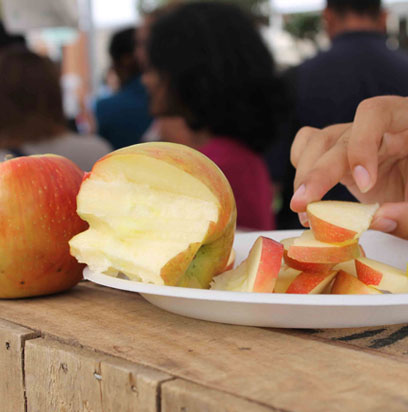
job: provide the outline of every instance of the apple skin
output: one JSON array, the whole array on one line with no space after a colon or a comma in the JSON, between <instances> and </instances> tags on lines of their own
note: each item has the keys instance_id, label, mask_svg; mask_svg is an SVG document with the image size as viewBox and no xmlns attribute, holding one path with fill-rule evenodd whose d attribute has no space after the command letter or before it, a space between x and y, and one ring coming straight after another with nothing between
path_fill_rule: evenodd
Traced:
<instances>
[{"instance_id":1,"label":"apple skin","mask_svg":"<svg viewBox=\"0 0 408 412\"><path fill-rule=\"evenodd\" d=\"M246 259L235 269L227 271L214 278L210 289L217 290L226 290L243 292L272 293L274 289L281 266L283 251L283 245L267 237L259 236L253 245Z\"/></svg>"},{"instance_id":2,"label":"apple skin","mask_svg":"<svg viewBox=\"0 0 408 412\"><path fill-rule=\"evenodd\" d=\"M297 270L286 265L282 265L282 266L277 278L274 289L274 293L286 293L287 290L290 284L301 272L302 271Z\"/></svg>"},{"instance_id":3,"label":"apple skin","mask_svg":"<svg viewBox=\"0 0 408 412\"><path fill-rule=\"evenodd\" d=\"M358 279L367 285L369 285L379 289L388 291L392 293L408 293L408 278L405 272L386 264L364 257L355 260L355 265Z\"/></svg>"},{"instance_id":4,"label":"apple skin","mask_svg":"<svg viewBox=\"0 0 408 412\"><path fill-rule=\"evenodd\" d=\"M83 265L79 264L70 254L68 242L71 237L86 229L88 225L76 214L76 198L84 173L71 161L63 157L55 155L37 155L11 159L0 163L0 243L0 298L18 298L49 294L65 290L77 284L82 278Z\"/></svg>"},{"instance_id":5,"label":"apple skin","mask_svg":"<svg viewBox=\"0 0 408 412\"><path fill-rule=\"evenodd\" d=\"M307 213L309 224L317 240L328 243L340 243L355 239L358 234L357 232L335 225L329 222L323 220L316 216L311 213Z\"/></svg>"},{"instance_id":6,"label":"apple skin","mask_svg":"<svg viewBox=\"0 0 408 412\"><path fill-rule=\"evenodd\" d=\"M299 261L288 256L288 252L289 248L293 245L295 238L288 238L281 241L284 246L284 250L283 259L287 266L294 269L298 270L302 272L309 272L316 273L323 272L327 272L335 265L332 263L323 263L305 262Z\"/></svg>"},{"instance_id":7,"label":"apple skin","mask_svg":"<svg viewBox=\"0 0 408 412\"><path fill-rule=\"evenodd\" d=\"M336 270L324 273L311 273L303 272L298 275L290 284L285 293L296 294L317 294L321 293L334 278L336 274Z\"/></svg>"},{"instance_id":8,"label":"apple skin","mask_svg":"<svg viewBox=\"0 0 408 412\"><path fill-rule=\"evenodd\" d=\"M353 259L360 256L360 248L357 241L346 242L342 244L331 244L315 240L311 231L306 231L298 238L297 238L293 244L289 246L288 253L288 257L297 261L318 264L335 264Z\"/></svg>"},{"instance_id":9,"label":"apple skin","mask_svg":"<svg viewBox=\"0 0 408 412\"><path fill-rule=\"evenodd\" d=\"M126 147L115 151L101 158L94 166L85 179L95 176L104 176L109 168L115 167L121 169L122 165L134 163L144 157L156 159L178 168L202 182L211 192L219 203L219 210L218 221L210 224L207 234L201 243L190 244L188 248L181 252L162 267L160 275L165 285L199 288L208 288L213 277L222 272L228 263L235 233L237 211L234 196L228 180L217 166L208 158L199 152L189 147L180 144L161 142L150 142ZM71 253L77 254L71 244Z\"/></svg>"},{"instance_id":10,"label":"apple skin","mask_svg":"<svg viewBox=\"0 0 408 412\"><path fill-rule=\"evenodd\" d=\"M382 293L373 287L368 286L360 280L351 274L343 270L339 270L337 274L331 290L331 294L380 294Z\"/></svg>"},{"instance_id":11,"label":"apple skin","mask_svg":"<svg viewBox=\"0 0 408 412\"><path fill-rule=\"evenodd\" d=\"M379 206L378 204L362 204L357 202L329 201L310 202L307 207L307 213L309 224L313 232L316 239L322 242L331 243L342 243L358 239L363 232L367 230L375 213Z\"/></svg>"}]
</instances>

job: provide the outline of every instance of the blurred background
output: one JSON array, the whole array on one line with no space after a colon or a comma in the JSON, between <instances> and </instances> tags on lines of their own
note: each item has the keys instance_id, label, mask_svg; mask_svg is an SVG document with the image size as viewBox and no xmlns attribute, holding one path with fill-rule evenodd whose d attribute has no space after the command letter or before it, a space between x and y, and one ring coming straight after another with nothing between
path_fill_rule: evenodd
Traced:
<instances>
[{"instance_id":1,"label":"blurred background","mask_svg":"<svg viewBox=\"0 0 408 412\"><path fill-rule=\"evenodd\" d=\"M104 82L104 77L109 67L108 44L111 34L119 29L139 22L143 13L173 0L43 0L0 0L1 19L7 31L12 34L24 34L29 47L36 52L49 57L60 65L62 72L62 83L64 107L67 118L74 118L80 131L92 131L93 124L88 115L90 101L100 92ZM235 0L234 3L239 4L251 10L262 24L262 34L273 52L279 69L283 70L300 63L305 59L314 55L320 49L327 48L329 43L321 24L320 13L324 6L324 0ZM389 47L408 51L408 1L384 0L388 13L387 30Z\"/></svg>"}]
</instances>

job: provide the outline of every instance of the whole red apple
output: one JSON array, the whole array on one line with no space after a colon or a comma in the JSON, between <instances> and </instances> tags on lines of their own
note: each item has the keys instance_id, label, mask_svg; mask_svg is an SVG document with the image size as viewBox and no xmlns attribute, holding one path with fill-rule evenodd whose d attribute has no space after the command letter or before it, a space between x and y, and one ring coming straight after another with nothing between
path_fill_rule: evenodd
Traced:
<instances>
[{"instance_id":1,"label":"whole red apple","mask_svg":"<svg viewBox=\"0 0 408 412\"><path fill-rule=\"evenodd\" d=\"M63 157L55 155L37 155L10 159L0 163L0 298L14 298L48 294L65 290L75 285L81 280L83 267L70 255L68 241L76 234L87 229L87 224L76 214L76 198L84 173L71 161Z\"/></svg>"}]
</instances>

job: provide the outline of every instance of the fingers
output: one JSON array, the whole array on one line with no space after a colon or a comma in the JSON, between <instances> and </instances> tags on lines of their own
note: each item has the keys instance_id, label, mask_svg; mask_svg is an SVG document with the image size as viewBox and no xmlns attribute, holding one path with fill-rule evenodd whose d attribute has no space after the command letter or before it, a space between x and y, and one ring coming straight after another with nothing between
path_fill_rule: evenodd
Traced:
<instances>
[{"instance_id":1,"label":"fingers","mask_svg":"<svg viewBox=\"0 0 408 412\"><path fill-rule=\"evenodd\" d=\"M401 238L408 239L408 202L401 202L397 203L386 203L381 206L377 212L375 216L371 225L371 229L377 230L392 234Z\"/></svg>"},{"instance_id":2,"label":"fingers","mask_svg":"<svg viewBox=\"0 0 408 412\"><path fill-rule=\"evenodd\" d=\"M325 193L341 180L347 171L348 163L346 145L339 137L343 132L349 128L349 125L337 125L323 130L308 128L302 129L296 137L292 150L292 155L291 160L297 169L294 186L295 192L291 202L291 209L297 212L304 212L308 203L312 201L319 200L323 197ZM347 140L345 134L342 140Z\"/></svg>"},{"instance_id":3,"label":"fingers","mask_svg":"<svg viewBox=\"0 0 408 412\"><path fill-rule=\"evenodd\" d=\"M378 154L383 140L383 136L387 133L394 134L401 133L408 128L408 99L396 96L384 96L365 100L358 107L351 130L351 134L348 146L348 160L355 182L362 193L368 192L375 184L377 180L378 166Z\"/></svg>"}]
</instances>

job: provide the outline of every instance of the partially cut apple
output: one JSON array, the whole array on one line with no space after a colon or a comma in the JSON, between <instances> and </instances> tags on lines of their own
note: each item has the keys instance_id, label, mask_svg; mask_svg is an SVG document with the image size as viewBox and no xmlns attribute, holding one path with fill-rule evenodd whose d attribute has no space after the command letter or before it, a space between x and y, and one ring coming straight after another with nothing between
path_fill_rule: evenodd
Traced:
<instances>
[{"instance_id":1,"label":"partially cut apple","mask_svg":"<svg viewBox=\"0 0 408 412\"><path fill-rule=\"evenodd\" d=\"M308 204L307 209L307 213L310 226L316 239L323 242L332 243L340 243L352 240L358 239L362 233L368 229L375 213L379 206L378 204L363 204L355 202L331 201L321 201Z\"/></svg>"},{"instance_id":2,"label":"partially cut apple","mask_svg":"<svg viewBox=\"0 0 408 412\"><path fill-rule=\"evenodd\" d=\"M381 294L381 292L373 287L367 285L357 278L351 274L343 270L339 270L337 274L331 290L331 294Z\"/></svg>"},{"instance_id":3,"label":"partially cut apple","mask_svg":"<svg viewBox=\"0 0 408 412\"><path fill-rule=\"evenodd\" d=\"M300 271L316 273L321 272L327 272L333 267L334 263L326 263L304 262L300 261L292 258L288 256L289 249L294 243L297 238L293 237L291 238L284 239L280 241L284 246L284 251L283 258L286 265L292 268Z\"/></svg>"},{"instance_id":4,"label":"partially cut apple","mask_svg":"<svg viewBox=\"0 0 408 412\"><path fill-rule=\"evenodd\" d=\"M251 249L248 256L236 269L225 272L213 278L211 285L211 289L218 290L224 290L246 292L272 293L280 270L283 253L283 245L271 239L260 236L257 239Z\"/></svg>"},{"instance_id":5,"label":"partially cut apple","mask_svg":"<svg viewBox=\"0 0 408 412\"><path fill-rule=\"evenodd\" d=\"M336 274L336 270L324 273L311 273L303 272L298 275L290 284L285 293L296 294L318 294L322 293L334 278Z\"/></svg>"},{"instance_id":6,"label":"partially cut apple","mask_svg":"<svg viewBox=\"0 0 408 412\"><path fill-rule=\"evenodd\" d=\"M223 270L228 263L235 231L236 211L234 197L229 183L218 167L209 159L197 151L182 145L160 142L135 145L115 151L98 161L82 184L77 200L77 212L91 227L70 240L71 252L80 262L86 263L94 271L112 275L121 272L130 279L155 284L203 288L207 288L213 276Z\"/></svg>"},{"instance_id":7,"label":"partially cut apple","mask_svg":"<svg viewBox=\"0 0 408 412\"><path fill-rule=\"evenodd\" d=\"M355 263L357 275L360 280L367 285L373 286L376 288L393 293L408 293L408 277L404 271L386 264L364 257L362 257L355 260Z\"/></svg>"},{"instance_id":8,"label":"partially cut apple","mask_svg":"<svg viewBox=\"0 0 408 412\"><path fill-rule=\"evenodd\" d=\"M321 242L315 239L311 230L305 230L300 237L296 238L288 250L288 257L301 262L305 262L325 264L335 264L353 259L360 256L360 249L357 241L345 242L341 244L333 244Z\"/></svg>"}]
</instances>

